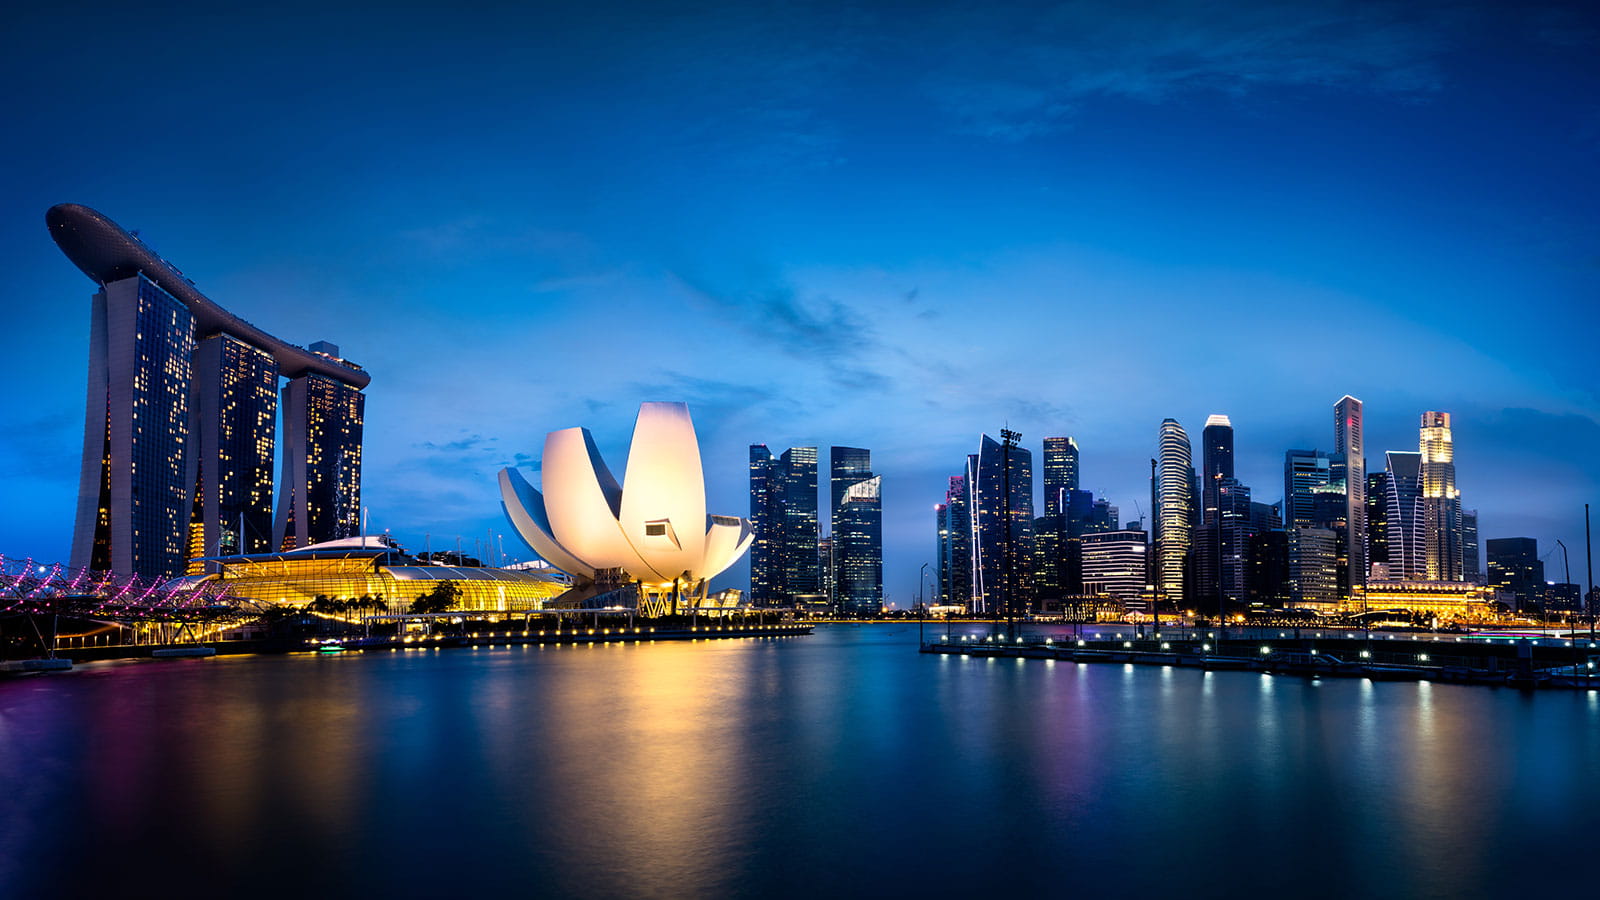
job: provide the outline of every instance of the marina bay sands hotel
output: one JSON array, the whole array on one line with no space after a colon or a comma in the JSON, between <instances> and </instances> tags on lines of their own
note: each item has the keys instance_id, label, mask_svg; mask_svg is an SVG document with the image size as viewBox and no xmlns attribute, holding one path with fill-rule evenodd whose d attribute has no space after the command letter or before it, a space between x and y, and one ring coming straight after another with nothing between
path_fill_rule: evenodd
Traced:
<instances>
[{"instance_id":1,"label":"marina bay sands hotel","mask_svg":"<svg viewBox=\"0 0 1600 900\"><path fill-rule=\"evenodd\" d=\"M289 550L358 533L359 524L365 370L341 357L337 346L323 342L304 348L284 342L219 307L177 268L102 214L81 205L61 204L46 212L48 231L65 255L100 287L93 297L84 439L71 565L120 573L170 577L186 573L195 558ZM275 515L273 470L281 395L283 449Z\"/></svg>"}]
</instances>

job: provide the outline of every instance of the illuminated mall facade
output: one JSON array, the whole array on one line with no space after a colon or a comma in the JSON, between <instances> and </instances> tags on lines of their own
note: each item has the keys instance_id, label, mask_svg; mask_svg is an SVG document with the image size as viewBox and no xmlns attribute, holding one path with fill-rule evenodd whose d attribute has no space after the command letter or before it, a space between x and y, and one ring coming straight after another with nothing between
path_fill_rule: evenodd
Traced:
<instances>
[{"instance_id":1,"label":"illuminated mall facade","mask_svg":"<svg viewBox=\"0 0 1600 900\"><path fill-rule=\"evenodd\" d=\"M464 565L440 565L415 559L386 537L353 537L286 551L216 557L204 560L211 574L187 576L182 580L194 585L208 583L225 588L230 596L268 606L304 607L320 598L351 604L356 615L404 614L410 610L412 603L449 581L459 591L451 611L516 613L543 610L570 588L570 578L551 568L504 568Z\"/></svg>"},{"instance_id":2,"label":"illuminated mall facade","mask_svg":"<svg viewBox=\"0 0 1600 900\"><path fill-rule=\"evenodd\" d=\"M58 246L99 287L91 301L89 369L83 446L71 566L127 574L171 576L193 570L190 559L288 550L357 534L360 503L364 394L371 377L328 343L292 346L228 312L199 291L188 277L135 236L91 208L64 203L48 210L45 223ZM275 446L281 411L283 447Z\"/></svg>"}]
</instances>

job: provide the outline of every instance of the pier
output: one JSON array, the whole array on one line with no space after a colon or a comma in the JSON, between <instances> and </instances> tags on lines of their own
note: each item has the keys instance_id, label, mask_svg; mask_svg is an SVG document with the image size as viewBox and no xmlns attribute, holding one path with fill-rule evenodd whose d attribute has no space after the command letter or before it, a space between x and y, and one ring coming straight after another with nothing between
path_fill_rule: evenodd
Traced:
<instances>
[{"instance_id":1,"label":"pier","mask_svg":"<svg viewBox=\"0 0 1600 900\"><path fill-rule=\"evenodd\" d=\"M1077 638L1070 635L978 636L951 636L920 644L921 653L987 658L1060 660L1086 664L1103 663L1191 668L1209 671L1242 671L1304 677L1334 677L1392 681L1426 681L1508 687L1600 690L1600 644L1582 637L1529 639L1481 638L1470 636L1439 638L1343 635L1304 639L1282 632L1278 638L1262 637L1217 640L1203 637L1144 638L1118 637Z\"/></svg>"}]
</instances>

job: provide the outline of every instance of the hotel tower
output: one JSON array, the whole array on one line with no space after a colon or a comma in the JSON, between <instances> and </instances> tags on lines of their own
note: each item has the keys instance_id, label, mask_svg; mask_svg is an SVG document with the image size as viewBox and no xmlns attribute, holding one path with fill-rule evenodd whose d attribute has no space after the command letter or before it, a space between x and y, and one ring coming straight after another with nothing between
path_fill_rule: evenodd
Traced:
<instances>
[{"instance_id":1,"label":"hotel tower","mask_svg":"<svg viewBox=\"0 0 1600 900\"><path fill-rule=\"evenodd\" d=\"M126 574L173 577L190 569L192 558L292 548L354 534L358 530L364 394L371 377L329 345L293 346L232 315L200 292L189 278L133 235L93 209L65 203L47 211L46 226L63 253L99 286L91 301L90 346L83 449L71 565ZM289 379L282 391L283 475L275 520L273 477L280 377Z\"/></svg>"}]
</instances>

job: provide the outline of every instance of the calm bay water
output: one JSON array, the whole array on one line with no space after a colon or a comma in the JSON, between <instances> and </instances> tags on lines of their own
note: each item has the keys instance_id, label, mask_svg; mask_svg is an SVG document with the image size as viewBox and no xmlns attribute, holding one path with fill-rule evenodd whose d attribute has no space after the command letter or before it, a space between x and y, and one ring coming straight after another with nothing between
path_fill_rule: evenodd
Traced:
<instances>
[{"instance_id":1,"label":"calm bay water","mask_svg":"<svg viewBox=\"0 0 1600 900\"><path fill-rule=\"evenodd\" d=\"M1281 677L1037 661L972 660L918 655L916 626L826 627L806 638L559 648L517 648L100 664L66 675L0 683L0 897L162 894L452 896L493 889L521 896L946 896L974 891L1208 897L1272 890L1300 897L1491 897L1559 887L1588 896L1600 877L1600 695Z\"/></svg>"}]
</instances>

